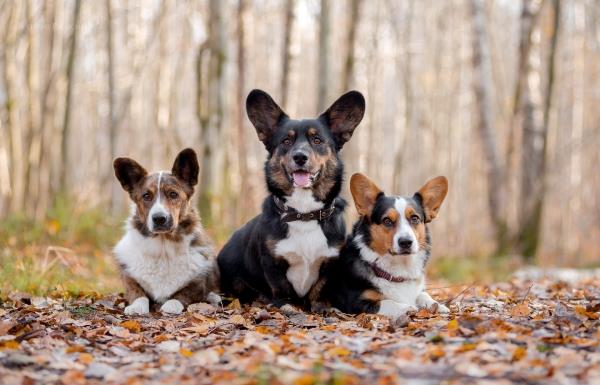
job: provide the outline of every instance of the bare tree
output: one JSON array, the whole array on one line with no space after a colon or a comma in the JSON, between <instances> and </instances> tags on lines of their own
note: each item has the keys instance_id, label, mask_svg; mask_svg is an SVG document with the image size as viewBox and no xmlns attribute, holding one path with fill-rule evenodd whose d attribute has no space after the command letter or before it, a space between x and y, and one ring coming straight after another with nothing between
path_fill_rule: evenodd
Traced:
<instances>
[{"instance_id":1,"label":"bare tree","mask_svg":"<svg viewBox=\"0 0 600 385\"><path fill-rule=\"evenodd\" d=\"M541 221L544 201L546 193L546 165L549 116L554 86L554 78L556 53L560 23L560 0L551 0L553 21L550 35L551 39L548 60L549 65L546 81L546 96L543 102L539 82L541 75L539 42L530 41L531 47L525 68L527 81L522 93L523 125L522 133L520 205L519 211L520 217L518 240L517 248L526 260L532 260L538 248L541 231ZM523 6L524 12L531 15L532 1L524 0Z\"/></svg>"},{"instance_id":2,"label":"bare tree","mask_svg":"<svg viewBox=\"0 0 600 385\"><path fill-rule=\"evenodd\" d=\"M329 0L321 0L320 5L321 3L319 22L319 32L318 45L319 49L318 58L318 86L316 112L321 112L325 109L327 100L327 90L329 83L329 59L328 55L329 51L330 23L330 5Z\"/></svg>"},{"instance_id":3,"label":"bare tree","mask_svg":"<svg viewBox=\"0 0 600 385\"><path fill-rule=\"evenodd\" d=\"M281 100L281 104L284 109L287 107L287 100L289 89L289 78L291 55L291 39L294 22L294 16L295 0L286 0L285 5L284 37L284 40L282 50L282 66L280 86Z\"/></svg>"},{"instance_id":4,"label":"bare tree","mask_svg":"<svg viewBox=\"0 0 600 385\"><path fill-rule=\"evenodd\" d=\"M63 121L61 136L61 164L59 182L59 191L66 194L68 190L67 179L69 168L68 166L70 159L69 143L71 127L71 115L75 68L79 30L79 21L81 10L81 0L76 0L73 10L72 25L70 40L70 50L68 55L66 73L67 88Z\"/></svg>"},{"instance_id":5,"label":"bare tree","mask_svg":"<svg viewBox=\"0 0 600 385\"><path fill-rule=\"evenodd\" d=\"M356 36L360 13L360 8L361 0L351 0L350 7L350 17L348 21L348 27L346 31L347 52L342 74L342 92L346 92L352 87L352 83L354 72Z\"/></svg>"},{"instance_id":6,"label":"bare tree","mask_svg":"<svg viewBox=\"0 0 600 385\"><path fill-rule=\"evenodd\" d=\"M197 68L197 113L202 132L200 142L202 146L202 156L201 179L199 195L199 202L202 214L208 224L218 215L218 203L215 195L220 191L222 171L220 161L222 155L216 151L220 144L224 104L224 70L226 50L225 34L223 16L223 2L219 0L209 0L208 31L207 41L199 49Z\"/></svg>"},{"instance_id":7,"label":"bare tree","mask_svg":"<svg viewBox=\"0 0 600 385\"><path fill-rule=\"evenodd\" d=\"M492 223L494 227L496 243L496 254L502 255L508 252L509 244L508 230L505 216L506 208L506 191L504 181L504 172L495 134L493 110L493 98L492 93L493 85L491 76L492 72L488 39L486 28L486 17L484 12L482 0L471 0L471 8L473 20L473 67L474 77L473 84L477 108L478 122L477 127L483 146L483 151L487 161L488 197L488 205Z\"/></svg>"},{"instance_id":8,"label":"bare tree","mask_svg":"<svg viewBox=\"0 0 600 385\"><path fill-rule=\"evenodd\" d=\"M245 75L246 71L245 32L244 16L247 5L247 0L238 0L237 17L237 86L236 90L237 110L237 157L239 169L239 174L242 176L240 182L240 190L243 194L239 196L237 213L238 223L246 219L247 214L250 210L249 199L245 198L251 194L251 187L248 181L248 174L246 136L245 126L244 124L246 119L244 106L245 106L246 79ZM282 94L284 97L287 93L287 79L282 82ZM289 45L289 35L286 39L286 45ZM287 4L293 3L293 0L289 0ZM286 23L291 23L286 17ZM289 32L286 25L286 34ZM287 57L288 62L290 57Z\"/></svg>"}]
</instances>

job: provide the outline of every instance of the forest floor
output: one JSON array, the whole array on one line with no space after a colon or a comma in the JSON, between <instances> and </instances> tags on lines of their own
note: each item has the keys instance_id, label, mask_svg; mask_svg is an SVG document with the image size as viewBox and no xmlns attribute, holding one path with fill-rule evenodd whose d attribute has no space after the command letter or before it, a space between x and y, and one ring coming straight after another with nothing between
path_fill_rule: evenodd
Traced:
<instances>
[{"instance_id":1,"label":"forest floor","mask_svg":"<svg viewBox=\"0 0 600 385\"><path fill-rule=\"evenodd\" d=\"M435 298L450 304L450 315L437 315L424 310L394 322L375 315L350 316L339 313L319 315L254 306L240 306L236 300L220 308L196 303L180 316L165 316L127 317L123 313L124 300L118 296L82 295L78 297L36 297L12 292L0 307L0 384L60 383L66 384L101 383L290 384L391 384L399 382L411 384L508 384L512 383L549 384L600 383L600 279L591 277L570 282L544 278L530 280L515 278L506 283L438 288L431 286L429 290Z\"/></svg>"}]
</instances>

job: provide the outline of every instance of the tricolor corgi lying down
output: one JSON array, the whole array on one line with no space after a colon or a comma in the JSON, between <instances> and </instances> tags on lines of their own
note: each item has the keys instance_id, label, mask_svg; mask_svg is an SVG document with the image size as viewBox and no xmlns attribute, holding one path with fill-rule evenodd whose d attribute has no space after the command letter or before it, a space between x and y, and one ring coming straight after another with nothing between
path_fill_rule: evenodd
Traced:
<instances>
[{"instance_id":1,"label":"tricolor corgi lying down","mask_svg":"<svg viewBox=\"0 0 600 385\"><path fill-rule=\"evenodd\" d=\"M424 307L444 313L450 311L446 306L438 303L425 291L425 266L430 255L431 243L429 230L427 224L436 217L448 190L447 178L441 176L431 179L412 196L387 196L374 183L362 174L354 174L350 182L351 192L360 217L353 227L353 231L346 244L342 249L339 257L323 267L321 284L323 285L319 295L321 304L326 304L348 313L377 313L393 317L397 317L409 311Z\"/></svg>"},{"instance_id":2,"label":"tricolor corgi lying down","mask_svg":"<svg viewBox=\"0 0 600 385\"><path fill-rule=\"evenodd\" d=\"M204 231L190 200L198 180L199 167L196 153L191 149L185 149L178 154L171 170L149 173L134 160L127 158L117 158L114 162L115 174L122 186L128 193L133 203L132 212L127 222L125 234L114 249L124 283L126 300L130 303L125 309L125 314L147 314L150 310L150 305L160 305L160 312L178 314L189 304L202 301L217 302L221 299L210 291L218 289L218 275L212 243Z\"/></svg>"}]
</instances>

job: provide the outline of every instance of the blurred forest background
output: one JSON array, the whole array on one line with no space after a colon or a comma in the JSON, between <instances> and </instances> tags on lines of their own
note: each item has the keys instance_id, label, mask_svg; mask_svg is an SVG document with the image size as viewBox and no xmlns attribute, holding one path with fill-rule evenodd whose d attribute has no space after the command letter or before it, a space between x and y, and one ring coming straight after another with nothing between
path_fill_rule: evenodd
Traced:
<instances>
[{"instance_id":1,"label":"blurred forest background","mask_svg":"<svg viewBox=\"0 0 600 385\"><path fill-rule=\"evenodd\" d=\"M3 289L50 290L57 281L64 288L110 289L116 285L109 250L121 232L121 223L127 214L127 198L113 176L112 159L118 156L131 156L151 170L170 168L175 154L184 147L195 147L201 158L201 181L196 194L205 225L221 245L233 229L257 213L265 193L262 166L266 154L245 114L245 97L252 88L265 89L293 117L314 117L349 88L364 92L367 102L366 116L343 152L347 176L359 170L377 181L387 192L412 193L431 176L447 175L451 191L433 228L434 250L433 274L455 280L486 276L482 271L508 271L523 263L584 267L598 265L600 244L600 150L600 2L596 0L468 0L460 1L410 0L207 0L203 1L135 0L9 0L0 2L0 238ZM99 285L91 277L109 277Z\"/></svg>"}]
</instances>

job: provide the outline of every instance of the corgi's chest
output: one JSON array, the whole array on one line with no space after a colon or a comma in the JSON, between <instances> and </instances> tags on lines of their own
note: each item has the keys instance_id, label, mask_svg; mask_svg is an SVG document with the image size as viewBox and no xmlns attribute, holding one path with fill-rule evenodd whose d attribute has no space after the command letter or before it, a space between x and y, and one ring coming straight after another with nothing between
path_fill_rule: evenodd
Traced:
<instances>
[{"instance_id":1,"label":"corgi's chest","mask_svg":"<svg viewBox=\"0 0 600 385\"><path fill-rule=\"evenodd\" d=\"M185 239L180 242L145 237L135 233L135 230L129 230L114 249L118 261L123 267L126 273L134 279L147 293L154 300L160 303L165 301L195 278L208 273L211 265L209 260L199 249L189 247L189 242Z\"/></svg>"},{"instance_id":2,"label":"corgi's chest","mask_svg":"<svg viewBox=\"0 0 600 385\"><path fill-rule=\"evenodd\" d=\"M298 295L302 297L307 294L313 284L317 281L321 264L327 259L338 255L339 251L337 247L330 247L319 223L316 220L307 222L289 222L288 236L275 244L275 252L276 256L283 258L288 262L289 266L286 275Z\"/></svg>"},{"instance_id":3,"label":"corgi's chest","mask_svg":"<svg viewBox=\"0 0 600 385\"><path fill-rule=\"evenodd\" d=\"M377 277L373 279L373 283L383 295L387 299L393 300L400 303L416 306L416 301L417 297L424 289L424 280L422 279L412 280L404 282L392 282L381 278Z\"/></svg>"}]
</instances>

